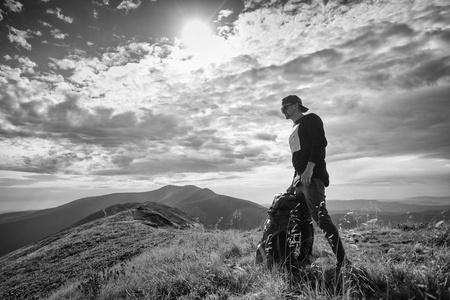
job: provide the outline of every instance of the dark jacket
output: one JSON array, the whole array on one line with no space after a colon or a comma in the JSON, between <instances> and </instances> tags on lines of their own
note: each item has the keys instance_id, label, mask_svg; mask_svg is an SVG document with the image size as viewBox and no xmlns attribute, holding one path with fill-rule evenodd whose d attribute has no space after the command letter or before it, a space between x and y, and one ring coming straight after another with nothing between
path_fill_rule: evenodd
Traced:
<instances>
[{"instance_id":1,"label":"dark jacket","mask_svg":"<svg viewBox=\"0 0 450 300\"><path fill-rule=\"evenodd\" d=\"M327 141L326 139L322 121L320 117L314 113L310 113L300 118L294 125L293 130L290 136L289 142L292 154L292 163L297 174L302 174L306 168L308 161L315 163L312 177L320 179L324 182L325 186L329 186L329 175L327 171L325 159L326 153L325 149L327 145Z\"/></svg>"}]
</instances>

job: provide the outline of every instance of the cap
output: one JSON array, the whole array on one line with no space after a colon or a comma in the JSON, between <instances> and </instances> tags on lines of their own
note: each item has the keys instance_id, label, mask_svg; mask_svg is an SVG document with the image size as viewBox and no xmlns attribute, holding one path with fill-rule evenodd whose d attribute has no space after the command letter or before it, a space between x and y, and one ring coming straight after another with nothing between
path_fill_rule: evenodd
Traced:
<instances>
[{"instance_id":1,"label":"cap","mask_svg":"<svg viewBox=\"0 0 450 300\"><path fill-rule=\"evenodd\" d=\"M287 104L294 104L298 103L300 106L300 110L303 112L307 112L309 109L307 107L303 106L302 101L298 96L294 95L288 95L288 96L282 99L282 106L286 105Z\"/></svg>"}]
</instances>

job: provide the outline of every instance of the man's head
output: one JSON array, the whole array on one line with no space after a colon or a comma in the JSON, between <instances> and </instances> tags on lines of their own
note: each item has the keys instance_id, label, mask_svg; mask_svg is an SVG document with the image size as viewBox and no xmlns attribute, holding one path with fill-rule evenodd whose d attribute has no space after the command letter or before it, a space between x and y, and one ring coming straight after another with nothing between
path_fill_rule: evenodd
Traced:
<instances>
[{"instance_id":1,"label":"man's head","mask_svg":"<svg viewBox=\"0 0 450 300\"><path fill-rule=\"evenodd\" d=\"M281 112L285 115L286 119L288 119L295 116L297 113L300 114L308 111L307 107L303 106L302 101L298 96L294 95L290 95L282 99L281 110Z\"/></svg>"}]
</instances>

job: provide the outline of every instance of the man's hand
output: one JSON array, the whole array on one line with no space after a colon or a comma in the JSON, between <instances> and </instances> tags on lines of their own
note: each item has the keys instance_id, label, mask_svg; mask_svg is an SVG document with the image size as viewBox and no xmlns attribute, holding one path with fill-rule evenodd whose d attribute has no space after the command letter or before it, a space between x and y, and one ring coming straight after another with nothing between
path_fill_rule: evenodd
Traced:
<instances>
[{"instance_id":1,"label":"man's hand","mask_svg":"<svg viewBox=\"0 0 450 300\"><path fill-rule=\"evenodd\" d=\"M293 195L295 194L295 189L293 185L291 184L286 191L286 193Z\"/></svg>"},{"instance_id":2,"label":"man's hand","mask_svg":"<svg viewBox=\"0 0 450 300\"><path fill-rule=\"evenodd\" d=\"M301 183L307 186L310 186L311 182L311 179L313 174L313 170L315 166L315 164L309 161L307 166L305 170L302 174L301 177Z\"/></svg>"}]
</instances>

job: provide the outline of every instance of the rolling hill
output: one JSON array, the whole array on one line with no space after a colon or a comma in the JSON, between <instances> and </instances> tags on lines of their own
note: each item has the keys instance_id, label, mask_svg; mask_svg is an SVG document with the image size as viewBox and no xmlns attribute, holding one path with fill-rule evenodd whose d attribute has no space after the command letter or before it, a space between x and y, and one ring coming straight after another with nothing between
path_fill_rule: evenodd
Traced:
<instances>
[{"instance_id":1,"label":"rolling hill","mask_svg":"<svg viewBox=\"0 0 450 300\"><path fill-rule=\"evenodd\" d=\"M125 261L147 250L157 246L162 247L166 244L170 243L173 238L180 235L179 231L191 228L202 228L195 218L175 208L151 202L147 202L114 215L78 226L53 235L34 244L24 247L5 256L0 258L0 299L40 299L49 291L59 287L91 269L101 270Z\"/></svg>"},{"instance_id":2,"label":"rolling hill","mask_svg":"<svg viewBox=\"0 0 450 300\"><path fill-rule=\"evenodd\" d=\"M195 186L176 186L170 185L153 191L138 193L119 193L79 199L58 207L35 211L15 213L8 213L0 216L0 235L2 239L0 246L0 256L19 248L59 232L76 224L82 224L90 220L94 220L108 215L105 209L118 204L127 205L151 201L178 208L196 217L207 226L223 229L232 227L246 229L254 228L260 225L265 216L266 208L250 201L219 195L208 189L202 189Z\"/></svg>"}]
</instances>

